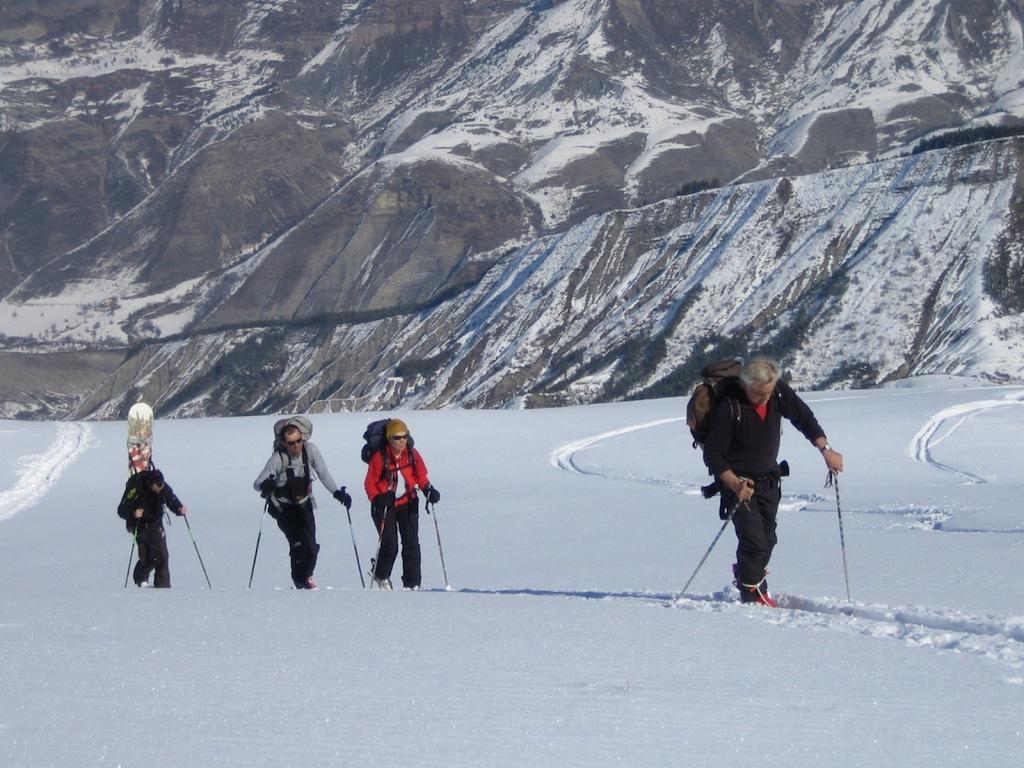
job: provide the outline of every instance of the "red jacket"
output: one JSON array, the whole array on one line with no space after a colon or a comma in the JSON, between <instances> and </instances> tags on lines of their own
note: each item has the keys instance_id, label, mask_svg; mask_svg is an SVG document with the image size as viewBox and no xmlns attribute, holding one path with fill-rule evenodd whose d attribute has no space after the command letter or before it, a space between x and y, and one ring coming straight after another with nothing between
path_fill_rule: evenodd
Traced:
<instances>
[{"instance_id":1,"label":"red jacket","mask_svg":"<svg viewBox=\"0 0 1024 768\"><path fill-rule=\"evenodd\" d=\"M407 449L396 457L389 444L384 449L373 454L369 463L364 485L368 497L371 503L378 494L394 491L397 505L407 504L416 494L416 488L423 489L429 486L428 469L420 454L415 448Z\"/></svg>"}]
</instances>

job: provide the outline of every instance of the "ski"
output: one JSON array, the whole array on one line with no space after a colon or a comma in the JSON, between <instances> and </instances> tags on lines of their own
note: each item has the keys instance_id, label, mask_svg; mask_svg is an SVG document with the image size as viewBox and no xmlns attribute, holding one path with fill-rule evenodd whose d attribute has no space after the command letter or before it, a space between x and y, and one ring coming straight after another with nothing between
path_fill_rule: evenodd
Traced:
<instances>
[{"instance_id":1,"label":"ski","mask_svg":"<svg viewBox=\"0 0 1024 768\"><path fill-rule=\"evenodd\" d=\"M131 407L128 415L127 446L130 476L152 468L153 427L154 415L152 408L144 402L139 402Z\"/></svg>"}]
</instances>

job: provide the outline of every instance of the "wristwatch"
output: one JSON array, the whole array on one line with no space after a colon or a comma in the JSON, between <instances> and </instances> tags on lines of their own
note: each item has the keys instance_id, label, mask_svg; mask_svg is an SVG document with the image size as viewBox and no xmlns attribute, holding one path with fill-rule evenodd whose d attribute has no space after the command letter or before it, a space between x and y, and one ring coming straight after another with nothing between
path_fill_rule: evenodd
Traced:
<instances>
[{"instance_id":1,"label":"wristwatch","mask_svg":"<svg viewBox=\"0 0 1024 768\"><path fill-rule=\"evenodd\" d=\"M819 449L822 453L833 450L830 445L826 442L826 444Z\"/></svg>"}]
</instances>

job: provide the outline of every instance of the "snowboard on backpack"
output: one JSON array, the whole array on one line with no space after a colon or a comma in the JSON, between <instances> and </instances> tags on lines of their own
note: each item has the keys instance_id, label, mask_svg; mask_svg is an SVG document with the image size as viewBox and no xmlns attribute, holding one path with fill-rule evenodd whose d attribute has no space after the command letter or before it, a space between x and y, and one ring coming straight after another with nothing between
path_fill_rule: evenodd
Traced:
<instances>
[{"instance_id":1,"label":"snowboard on backpack","mask_svg":"<svg viewBox=\"0 0 1024 768\"><path fill-rule=\"evenodd\" d=\"M154 415L152 408L146 403L138 402L129 409L128 420L127 445L129 464L129 476L152 468L153 427Z\"/></svg>"}]
</instances>

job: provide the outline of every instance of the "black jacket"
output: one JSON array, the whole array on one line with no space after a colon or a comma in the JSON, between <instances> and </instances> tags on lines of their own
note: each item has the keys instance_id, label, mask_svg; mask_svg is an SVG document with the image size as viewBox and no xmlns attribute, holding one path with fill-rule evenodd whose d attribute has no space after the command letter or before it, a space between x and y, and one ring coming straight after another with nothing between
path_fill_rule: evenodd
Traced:
<instances>
[{"instance_id":1,"label":"black jacket","mask_svg":"<svg viewBox=\"0 0 1024 768\"><path fill-rule=\"evenodd\" d=\"M181 516L182 503L176 496L169 484L165 483L162 491L156 493L136 475L128 480L123 496L118 508L118 515L126 521L129 529L137 526L146 526L154 524L162 524L163 509L164 505L177 515ZM141 507L144 513L141 519L134 518L134 510Z\"/></svg>"},{"instance_id":2,"label":"black jacket","mask_svg":"<svg viewBox=\"0 0 1024 768\"><path fill-rule=\"evenodd\" d=\"M744 477L757 478L778 471L778 455L781 438L781 421L784 416L812 443L824 433L809 406L784 381L779 380L768 404L767 418L762 422L737 380L736 385L727 389L724 396L720 398L711 414L708 436L703 447L704 462L717 479L727 468Z\"/></svg>"}]
</instances>

